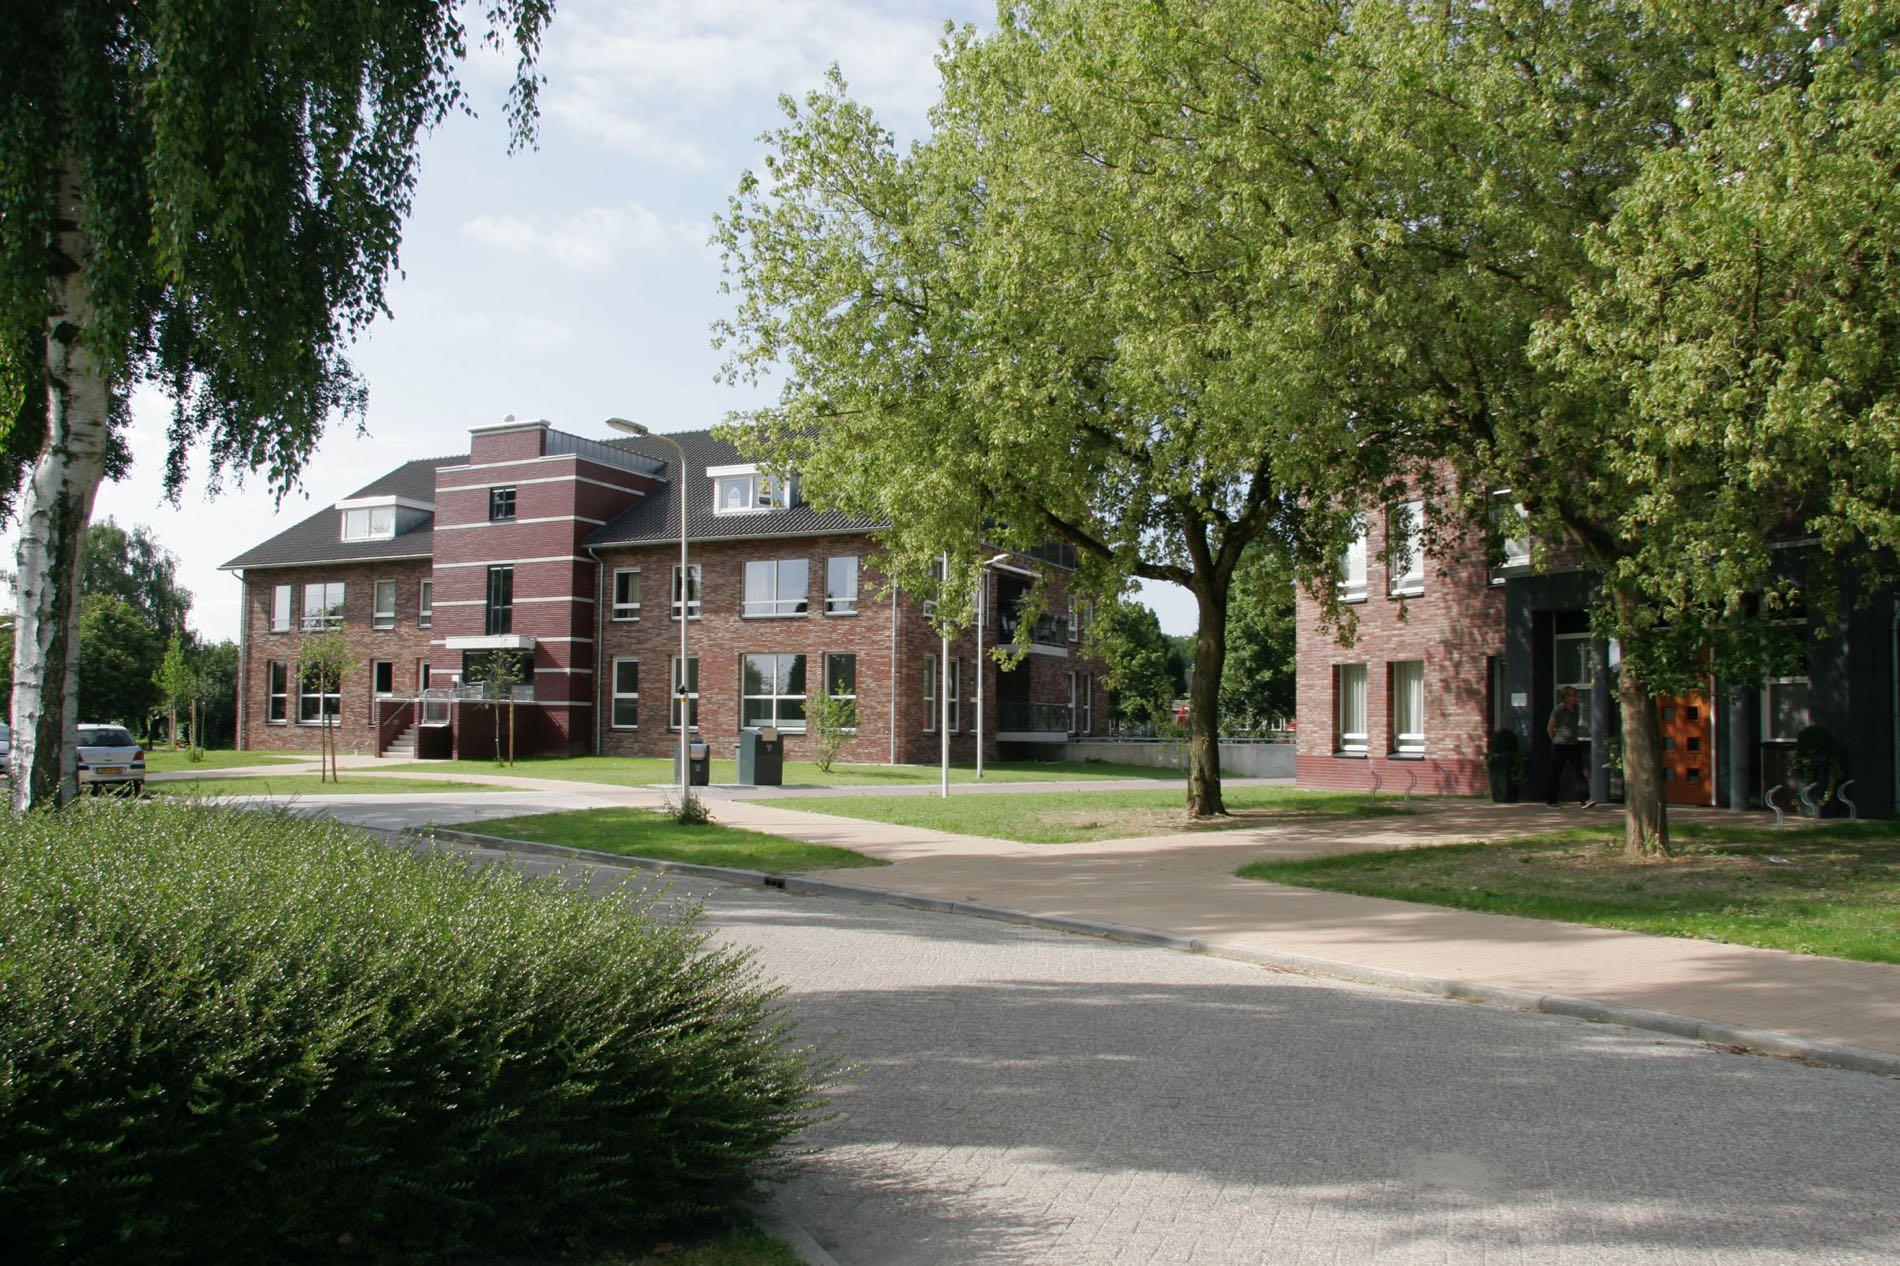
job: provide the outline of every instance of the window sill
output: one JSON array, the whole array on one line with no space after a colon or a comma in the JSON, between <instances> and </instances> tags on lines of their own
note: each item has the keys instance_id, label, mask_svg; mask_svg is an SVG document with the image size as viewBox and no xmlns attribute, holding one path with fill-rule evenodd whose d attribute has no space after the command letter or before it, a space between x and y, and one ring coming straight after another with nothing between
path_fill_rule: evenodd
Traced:
<instances>
[{"instance_id":1,"label":"window sill","mask_svg":"<svg viewBox=\"0 0 1900 1266\"><path fill-rule=\"evenodd\" d=\"M700 614L694 613L688 617L689 622L696 622L702 619ZM668 617L671 622L678 622L680 618L676 612Z\"/></svg>"},{"instance_id":2,"label":"window sill","mask_svg":"<svg viewBox=\"0 0 1900 1266\"><path fill-rule=\"evenodd\" d=\"M633 726L610 725L611 732L624 733L635 732L639 728L637 725Z\"/></svg>"},{"instance_id":3,"label":"window sill","mask_svg":"<svg viewBox=\"0 0 1900 1266\"><path fill-rule=\"evenodd\" d=\"M622 615L616 614L611 617L610 622L620 623L625 622L640 622L640 616L636 614L634 615Z\"/></svg>"},{"instance_id":4,"label":"window sill","mask_svg":"<svg viewBox=\"0 0 1900 1266\"><path fill-rule=\"evenodd\" d=\"M1392 598L1413 598L1423 596L1425 591L1422 586L1391 590L1388 596Z\"/></svg>"},{"instance_id":5,"label":"window sill","mask_svg":"<svg viewBox=\"0 0 1900 1266\"><path fill-rule=\"evenodd\" d=\"M1422 761L1426 758L1426 754L1423 750L1396 751L1388 753L1388 759L1399 761Z\"/></svg>"},{"instance_id":6,"label":"window sill","mask_svg":"<svg viewBox=\"0 0 1900 1266\"><path fill-rule=\"evenodd\" d=\"M854 608L849 610L827 610L822 613L828 618L847 617L854 617L861 613Z\"/></svg>"},{"instance_id":7,"label":"window sill","mask_svg":"<svg viewBox=\"0 0 1900 1266\"><path fill-rule=\"evenodd\" d=\"M268 726L284 727L288 725L287 720L273 720L267 719L265 723Z\"/></svg>"},{"instance_id":8,"label":"window sill","mask_svg":"<svg viewBox=\"0 0 1900 1266\"><path fill-rule=\"evenodd\" d=\"M1342 593L1339 597L1339 602L1343 604L1363 604L1368 600L1366 592L1357 593Z\"/></svg>"},{"instance_id":9,"label":"window sill","mask_svg":"<svg viewBox=\"0 0 1900 1266\"><path fill-rule=\"evenodd\" d=\"M809 612L789 612L785 613L773 612L761 612L755 613L742 611L741 620L775 620L798 619L806 618Z\"/></svg>"},{"instance_id":10,"label":"window sill","mask_svg":"<svg viewBox=\"0 0 1900 1266\"><path fill-rule=\"evenodd\" d=\"M397 627L395 622L392 620L387 623L373 623L371 627L373 631L392 631Z\"/></svg>"},{"instance_id":11,"label":"window sill","mask_svg":"<svg viewBox=\"0 0 1900 1266\"><path fill-rule=\"evenodd\" d=\"M1362 749L1344 749L1335 751L1331 754L1337 759L1345 759L1364 760L1369 758L1369 752Z\"/></svg>"}]
</instances>

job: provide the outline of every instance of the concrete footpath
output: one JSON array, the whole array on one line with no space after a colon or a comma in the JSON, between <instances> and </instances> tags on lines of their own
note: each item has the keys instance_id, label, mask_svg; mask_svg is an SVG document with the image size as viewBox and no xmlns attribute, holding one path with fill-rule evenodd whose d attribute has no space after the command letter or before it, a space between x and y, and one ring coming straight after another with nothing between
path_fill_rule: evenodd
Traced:
<instances>
[{"instance_id":1,"label":"concrete footpath","mask_svg":"<svg viewBox=\"0 0 1900 1266\"><path fill-rule=\"evenodd\" d=\"M886 893L1001 908L1046 919L1111 924L1287 960L1319 960L1311 970L1365 980L1393 972L1489 989L1568 997L1900 1055L1900 965L1864 963L1311 890L1236 878L1233 871L1248 862L1514 836L1576 823L1577 812L1463 801L1420 801L1413 816L1307 823L1062 845L1024 844L812 813L715 788L709 793L718 822L801 840L850 848L888 862L887 866L824 871L813 877ZM311 798L303 808L386 828L565 808L658 807L664 794L657 789L458 772L452 776L540 794L496 803L485 796L429 796ZM1016 784L1022 794L1068 789L1084 800L1091 784ZM424 784L450 775L390 773ZM1144 781L1149 789L1180 787L1180 782ZM870 788L844 788L835 794L871 793ZM998 784L981 794L1009 794Z\"/></svg>"}]
</instances>

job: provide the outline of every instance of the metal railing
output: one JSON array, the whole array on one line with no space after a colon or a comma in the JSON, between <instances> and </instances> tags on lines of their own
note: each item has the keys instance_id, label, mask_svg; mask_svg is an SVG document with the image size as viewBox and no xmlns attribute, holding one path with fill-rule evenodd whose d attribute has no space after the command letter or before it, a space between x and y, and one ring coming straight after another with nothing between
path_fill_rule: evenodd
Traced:
<instances>
[{"instance_id":1,"label":"metal railing","mask_svg":"<svg viewBox=\"0 0 1900 1266\"><path fill-rule=\"evenodd\" d=\"M1063 646L1067 641L1068 621L1064 618L1045 615L1034 621L1029 639L1032 645ZM1020 616L1012 612L1000 612L997 622L999 641L1006 643L1014 641L1022 621Z\"/></svg>"},{"instance_id":2,"label":"metal railing","mask_svg":"<svg viewBox=\"0 0 1900 1266\"><path fill-rule=\"evenodd\" d=\"M997 705L997 728L1000 732L1069 734L1072 730L1072 713L1069 705L1060 703L1043 703L1019 701L1004 701Z\"/></svg>"},{"instance_id":3,"label":"metal railing","mask_svg":"<svg viewBox=\"0 0 1900 1266\"><path fill-rule=\"evenodd\" d=\"M431 688L422 691L419 697L420 713L419 724L423 726L438 727L451 725L454 691L447 688Z\"/></svg>"}]
</instances>

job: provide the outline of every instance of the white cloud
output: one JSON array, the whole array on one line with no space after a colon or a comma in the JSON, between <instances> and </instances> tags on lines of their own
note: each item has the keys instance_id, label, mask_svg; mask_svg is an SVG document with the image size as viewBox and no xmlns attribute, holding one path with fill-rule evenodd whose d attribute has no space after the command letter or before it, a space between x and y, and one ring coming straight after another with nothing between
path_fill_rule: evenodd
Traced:
<instances>
[{"instance_id":1,"label":"white cloud","mask_svg":"<svg viewBox=\"0 0 1900 1266\"><path fill-rule=\"evenodd\" d=\"M613 206L592 207L541 225L510 215L480 215L464 223L461 233L466 240L513 253L545 258L578 272L606 267L626 254L648 252L659 248L697 245L705 236L704 226L689 222L668 222L638 203L629 202Z\"/></svg>"}]
</instances>

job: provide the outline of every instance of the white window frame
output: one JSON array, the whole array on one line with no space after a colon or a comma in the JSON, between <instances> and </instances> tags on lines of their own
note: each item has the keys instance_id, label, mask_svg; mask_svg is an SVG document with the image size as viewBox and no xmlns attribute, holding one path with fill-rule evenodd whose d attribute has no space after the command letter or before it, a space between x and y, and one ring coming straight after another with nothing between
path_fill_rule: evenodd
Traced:
<instances>
[{"instance_id":1,"label":"white window frame","mask_svg":"<svg viewBox=\"0 0 1900 1266\"><path fill-rule=\"evenodd\" d=\"M639 620L642 602L641 591L643 580L643 568L615 568L611 574L610 591L612 620L622 622ZM626 600L622 598L622 577L631 579L632 597Z\"/></svg>"},{"instance_id":2,"label":"white window frame","mask_svg":"<svg viewBox=\"0 0 1900 1266\"><path fill-rule=\"evenodd\" d=\"M810 588L810 567L808 558L748 559L743 570L742 619L780 619L802 617L808 613ZM770 569L770 597L752 598L754 575L764 575L766 567ZM803 570L803 586L786 590L786 568L797 567Z\"/></svg>"},{"instance_id":3,"label":"white window frame","mask_svg":"<svg viewBox=\"0 0 1900 1266\"><path fill-rule=\"evenodd\" d=\"M417 628L432 628L433 596L433 579L425 579L420 582L418 604Z\"/></svg>"},{"instance_id":4,"label":"white window frame","mask_svg":"<svg viewBox=\"0 0 1900 1266\"><path fill-rule=\"evenodd\" d=\"M616 731L626 732L638 729L638 703L639 699L638 678L639 657L635 656L614 657L611 663L610 688L610 728ZM621 688L620 668L624 664L631 664L634 668L634 687L630 692ZM620 705L624 700L633 704L633 720L623 724L620 718Z\"/></svg>"},{"instance_id":5,"label":"white window frame","mask_svg":"<svg viewBox=\"0 0 1900 1266\"><path fill-rule=\"evenodd\" d=\"M855 555L830 556L826 560L824 614L828 616L856 615L858 611L860 572L859 558ZM849 590L847 594L834 593L833 567L838 564L849 564Z\"/></svg>"},{"instance_id":6,"label":"white window frame","mask_svg":"<svg viewBox=\"0 0 1900 1266\"><path fill-rule=\"evenodd\" d=\"M1502 540L1502 560L1491 574L1492 584L1502 584L1508 576L1528 568L1531 563L1532 544L1526 523L1527 516L1523 505L1511 499L1512 491L1509 487L1491 491L1490 510L1493 530ZM1515 518L1520 531L1515 535L1505 535L1504 517L1507 512Z\"/></svg>"},{"instance_id":7,"label":"white window frame","mask_svg":"<svg viewBox=\"0 0 1900 1266\"><path fill-rule=\"evenodd\" d=\"M397 507L393 502L387 505L351 507L341 510L340 539L345 542L392 540L396 533Z\"/></svg>"},{"instance_id":8,"label":"white window frame","mask_svg":"<svg viewBox=\"0 0 1900 1266\"><path fill-rule=\"evenodd\" d=\"M1590 717L1590 700L1594 683L1595 658L1591 643L1592 635L1587 633L1553 634L1552 674L1555 678L1563 657L1560 652L1561 644L1567 641L1583 643L1585 649L1583 662L1592 675L1581 680L1554 680L1551 708L1556 707L1565 687L1574 687L1579 694L1578 723L1578 742L1587 746L1592 741L1589 729ZM1542 721L1549 720L1547 712Z\"/></svg>"},{"instance_id":9,"label":"white window frame","mask_svg":"<svg viewBox=\"0 0 1900 1266\"><path fill-rule=\"evenodd\" d=\"M821 682L821 689L832 698L855 703L858 698L857 687L857 654L853 652L825 652L820 659L823 672ZM833 692L832 687L832 668L833 660L847 659L851 661L851 690L847 692ZM857 726L847 727L846 732L855 733Z\"/></svg>"},{"instance_id":10,"label":"white window frame","mask_svg":"<svg viewBox=\"0 0 1900 1266\"><path fill-rule=\"evenodd\" d=\"M701 729L698 715L699 689L699 655L689 655L686 661L686 689L684 699L687 705L686 716L691 732ZM675 655L669 658L669 718L668 731L676 733L680 730L681 714L681 670L679 657Z\"/></svg>"},{"instance_id":11,"label":"white window frame","mask_svg":"<svg viewBox=\"0 0 1900 1266\"><path fill-rule=\"evenodd\" d=\"M1336 664L1334 672L1334 695L1335 753L1362 755L1368 753L1369 702L1366 688L1367 666L1364 662ZM1348 704L1351 696L1348 681L1356 677L1357 689L1357 717L1348 716ZM1357 729L1351 728L1350 722L1357 720Z\"/></svg>"},{"instance_id":12,"label":"white window frame","mask_svg":"<svg viewBox=\"0 0 1900 1266\"><path fill-rule=\"evenodd\" d=\"M396 627L397 619L396 613L398 588L396 580L391 579L374 581L373 597L372 628L380 630L392 629ZM386 588L390 605L383 607L383 599Z\"/></svg>"},{"instance_id":13,"label":"white window frame","mask_svg":"<svg viewBox=\"0 0 1900 1266\"><path fill-rule=\"evenodd\" d=\"M1397 503L1388 514L1387 532L1389 595L1395 597L1410 597L1423 595L1425 585L1424 526L1424 503L1421 499Z\"/></svg>"},{"instance_id":14,"label":"white window frame","mask_svg":"<svg viewBox=\"0 0 1900 1266\"><path fill-rule=\"evenodd\" d=\"M1081 733L1078 727L1080 719L1079 700L1079 673L1071 669L1068 674L1070 725L1068 733L1075 734Z\"/></svg>"},{"instance_id":15,"label":"white window frame","mask_svg":"<svg viewBox=\"0 0 1900 1266\"><path fill-rule=\"evenodd\" d=\"M809 699L809 654L802 652L752 652L741 654L740 675L740 727L742 731L775 728L785 733L804 733L808 729L803 707ZM803 660L805 691L797 694L779 693L780 660ZM763 675L769 688L768 693L747 693L746 674L750 660L770 660L770 670ZM747 721L748 705L759 701L770 701L770 717L760 721ZM783 715L784 704L797 703L800 715L789 718Z\"/></svg>"},{"instance_id":16,"label":"white window frame","mask_svg":"<svg viewBox=\"0 0 1900 1266\"><path fill-rule=\"evenodd\" d=\"M948 660L949 674L949 692L948 696L950 708L949 727L950 733L954 734L963 731L961 708L962 699L961 664L961 657L953 657Z\"/></svg>"},{"instance_id":17,"label":"white window frame","mask_svg":"<svg viewBox=\"0 0 1900 1266\"><path fill-rule=\"evenodd\" d=\"M1353 518L1356 534L1342 552L1340 559L1340 578L1338 582L1338 595L1341 602L1353 603L1366 601L1367 595L1367 569L1368 537L1366 517L1363 513Z\"/></svg>"},{"instance_id":18,"label":"white window frame","mask_svg":"<svg viewBox=\"0 0 1900 1266\"><path fill-rule=\"evenodd\" d=\"M755 468L725 468L712 468L708 473L713 479L713 500L715 515L758 514L790 507L793 499L792 481L760 472Z\"/></svg>"},{"instance_id":19,"label":"white window frame","mask_svg":"<svg viewBox=\"0 0 1900 1266\"><path fill-rule=\"evenodd\" d=\"M383 698L392 696L396 693L394 679L394 660L377 659L370 662L370 693L372 698ZM386 690L379 690L376 685L380 670L387 667L390 687Z\"/></svg>"},{"instance_id":20,"label":"white window frame","mask_svg":"<svg viewBox=\"0 0 1900 1266\"><path fill-rule=\"evenodd\" d=\"M305 584L301 629L309 633L343 628L347 587L346 582L317 582ZM318 601L312 602L312 590L318 593Z\"/></svg>"},{"instance_id":21,"label":"white window frame","mask_svg":"<svg viewBox=\"0 0 1900 1266\"><path fill-rule=\"evenodd\" d=\"M925 654L924 659L924 686L925 720L923 732L936 734L939 724L939 703L938 684L939 680L938 657L934 654Z\"/></svg>"},{"instance_id":22,"label":"white window frame","mask_svg":"<svg viewBox=\"0 0 1900 1266\"><path fill-rule=\"evenodd\" d=\"M275 633L289 632L292 628L294 615L293 598L294 586L290 584L273 585L271 613L269 631Z\"/></svg>"},{"instance_id":23,"label":"white window frame","mask_svg":"<svg viewBox=\"0 0 1900 1266\"><path fill-rule=\"evenodd\" d=\"M685 596L688 619L696 620L701 618L703 602L703 564L694 563L689 565ZM681 577L679 564L673 564L670 570L670 619L679 620L681 613Z\"/></svg>"},{"instance_id":24,"label":"white window frame","mask_svg":"<svg viewBox=\"0 0 1900 1266\"><path fill-rule=\"evenodd\" d=\"M1761 693L1761 740L1762 744L1791 745L1796 742L1801 729L1812 723L1812 713L1811 678L1807 676L1784 676L1764 679ZM1794 733L1783 737L1770 732L1771 721L1774 716L1772 692L1774 687L1801 686L1810 690L1808 703L1803 710L1804 716Z\"/></svg>"},{"instance_id":25,"label":"white window frame","mask_svg":"<svg viewBox=\"0 0 1900 1266\"><path fill-rule=\"evenodd\" d=\"M1067 614L1068 640L1072 643L1079 643L1081 637L1082 615L1079 603L1072 602Z\"/></svg>"},{"instance_id":26,"label":"white window frame","mask_svg":"<svg viewBox=\"0 0 1900 1266\"><path fill-rule=\"evenodd\" d=\"M267 690L266 725L285 725L289 724L288 705L290 694L288 687L288 676L291 666L288 660L270 660L267 664Z\"/></svg>"},{"instance_id":27,"label":"white window frame","mask_svg":"<svg viewBox=\"0 0 1900 1266\"><path fill-rule=\"evenodd\" d=\"M1093 674L1084 674L1081 678L1082 726L1080 733L1084 735L1093 734Z\"/></svg>"},{"instance_id":28,"label":"white window frame","mask_svg":"<svg viewBox=\"0 0 1900 1266\"><path fill-rule=\"evenodd\" d=\"M299 707L298 725L319 726L323 723L322 717L327 705L333 718L333 724L341 724L341 681L331 683L332 689L314 692L308 689L308 675L300 674L298 695ZM306 718L305 700L319 699L319 715L314 718Z\"/></svg>"},{"instance_id":29,"label":"white window frame","mask_svg":"<svg viewBox=\"0 0 1900 1266\"><path fill-rule=\"evenodd\" d=\"M1404 757L1423 757L1426 749L1425 722L1425 666L1423 660L1405 660L1389 662L1391 704L1390 708L1391 754ZM1406 694L1408 676L1415 676L1409 706ZM1407 730L1403 725L1408 710L1413 711L1413 728Z\"/></svg>"}]
</instances>

